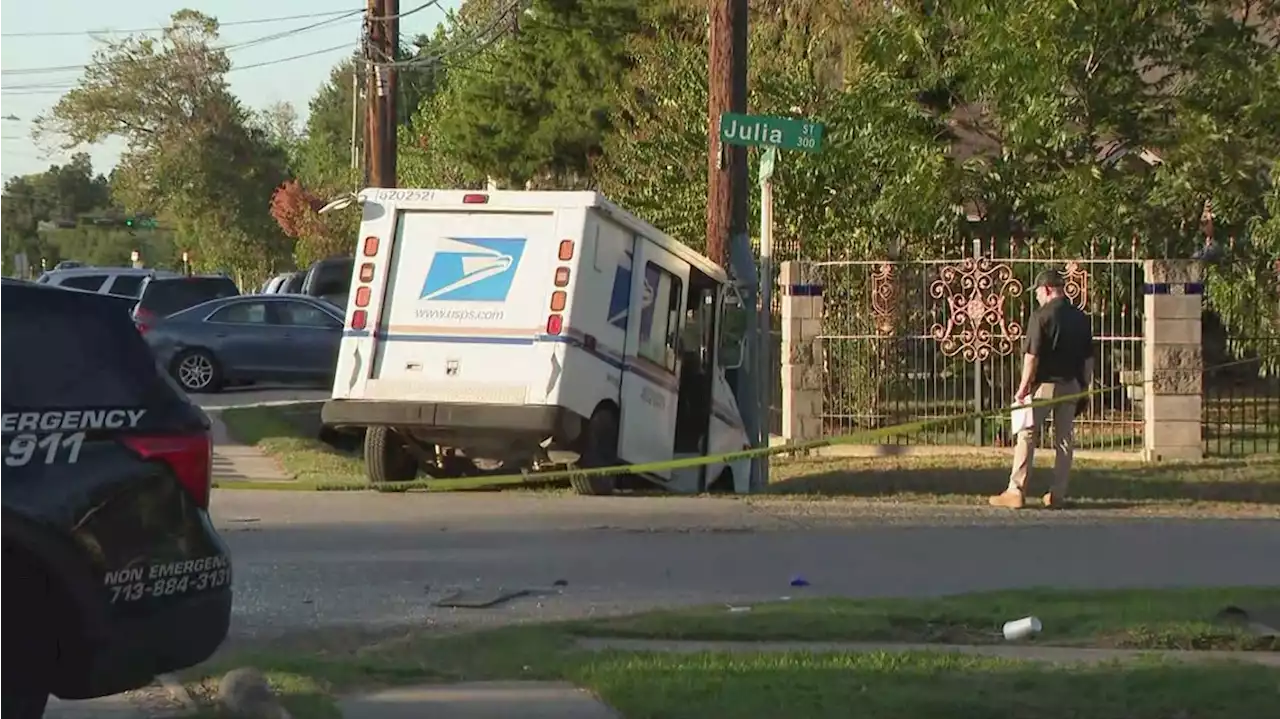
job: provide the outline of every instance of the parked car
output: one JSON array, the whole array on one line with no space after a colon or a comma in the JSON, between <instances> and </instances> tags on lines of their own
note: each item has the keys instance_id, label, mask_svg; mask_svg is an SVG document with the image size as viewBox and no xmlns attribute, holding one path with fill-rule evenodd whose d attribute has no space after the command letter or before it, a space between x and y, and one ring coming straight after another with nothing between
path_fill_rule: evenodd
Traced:
<instances>
[{"instance_id":1,"label":"parked car","mask_svg":"<svg viewBox=\"0 0 1280 719\"><path fill-rule=\"evenodd\" d=\"M307 273L300 271L288 273L288 276L281 285L277 292L285 294L301 294Z\"/></svg>"},{"instance_id":2,"label":"parked car","mask_svg":"<svg viewBox=\"0 0 1280 719\"><path fill-rule=\"evenodd\" d=\"M157 320L213 299L237 296L241 293L233 280L223 275L199 275L150 278L143 284L134 313L135 321L143 331Z\"/></svg>"},{"instance_id":3,"label":"parked car","mask_svg":"<svg viewBox=\"0 0 1280 719\"><path fill-rule=\"evenodd\" d=\"M303 295L272 294L268 295L244 295L207 302L169 316L147 326L143 334L157 359L187 392L218 392L226 383L266 381L331 385L343 328L343 310L323 300Z\"/></svg>"},{"instance_id":4,"label":"parked car","mask_svg":"<svg viewBox=\"0 0 1280 719\"><path fill-rule=\"evenodd\" d=\"M272 294L280 292L281 288L292 273L281 273L269 279L265 282L260 290L259 294Z\"/></svg>"},{"instance_id":5,"label":"parked car","mask_svg":"<svg viewBox=\"0 0 1280 719\"><path fill-rule=\"evenodd\" d=\"M147 268L117 267L84 267L62 268L61 262L59 268L43 273L36 281L36 283L97 293L114 295L122 297L139 298L145 280L153 277L164 278L178 278L178 273Z\"/></svg>"},{"instance_id":6,"label":"parked car","mask_svg":"<svg viewBox=\"0 0 1280 719\"><path fill-rule=\"evenodd\" d=\"M227 635L232 605L231 565L228 551L209 519L212 449L208 418L156 365L151 353L120 305L93 294L4 279L1 302L3 343L12 350L4 357L0 396L5 463L2 476L3 542L3 716L7 719L41 718L49 695L71 700L103 696L146 686L155 676L192 666L210 657Z\"/></svg>"},{"instance_id":7,"label":"parked car","mask_svg":"<svg viewBox=\"0 0 1280 719\"><path fill-rule=\"evenodd\" d=\"M325 299L340 307L346 307L354 266L354 257L332 257L314 262L307 270L301 291L304 294Z\"/></svg>"}]
</instances>

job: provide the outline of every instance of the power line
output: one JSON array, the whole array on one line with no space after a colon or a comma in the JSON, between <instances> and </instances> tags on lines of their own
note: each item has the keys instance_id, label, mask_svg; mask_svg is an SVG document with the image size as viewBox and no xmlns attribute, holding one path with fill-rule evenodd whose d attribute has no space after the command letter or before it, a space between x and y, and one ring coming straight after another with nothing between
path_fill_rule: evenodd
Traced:
<instances>
[{"instance_id":1,"label":"power line","mask_svg":"<svg viewBox=\"0 0 1280 719\"><path fill-rule=\"evenodd\" d=\"M407 68L440 63L445 57L472 49L477 50L467 56L467 60L477 56L508 33L510 29L504 29L494 36L481 41L481 38L489 34L506 20L514 12L523 11L532 0L512 0L485 28L471 35L463 42L438 53L427 56L419 55L402 61L383 61L365 60L366 63L382 68Z\"/></svg>"},{"instance_id":2,"label":"power line","mask_svg":"<svg viewBox=\"0 0 1280 719\"><path fill-rule=\"evenodd\" d=\"M241 49L282 39L328 26L354 16L362 14L362 9L353 11L346 11L340 16L321 21L300 27L263 36L242 42L208 48L208 52L228 51ZM64 72L80 71L89 68L92 64L87 64L37 68L25 68L10 70L0 70L0 75L33 75ZM122 64L131 60L117 61Z\"/></svg>"},{"instance_id":3,"label":"power line","mask_svg":"<svg viewBox=\"0 0 1280 719\"><path fill-rule=\"evenodd\" d=\"M10 32L0 33L0 37L55 37L88 36L103 34L129 34L162 32L170 28L164 27L151 27L147 28L86 30L70 31L25 32ZM335 10L322 12L267 18L223 22L219 22L219 27L243 26L323 17L349 14L350 10Z\"/></svg>"}]
</instances>

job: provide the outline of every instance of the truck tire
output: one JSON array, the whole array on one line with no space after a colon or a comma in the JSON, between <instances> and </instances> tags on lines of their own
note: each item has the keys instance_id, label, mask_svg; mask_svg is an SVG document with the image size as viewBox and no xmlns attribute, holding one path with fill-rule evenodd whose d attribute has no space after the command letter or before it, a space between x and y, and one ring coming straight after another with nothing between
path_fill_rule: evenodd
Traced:
<instances>
[{"instance_id":1,"label":"truck tire","mask_svg":"<svg viewBox=\"0 0 1280 719\"><path fill-rule=\"evenodd\" d=\"M592 468L616 466L620 463L617 454L619 428L617 414L612 408L602 407L595 412L589 420L582 454L578 464L584 468ZM592 496L605 496L613 493L617 483L617 475L599 476L571 477L570 483L572 488L577 494Z\"/></svg>"},{"instance_id":2,"label":"truck tire","mask_svg":"<svg viewBox=\"0 0 1280 719\"><path fill-rule=\"evenodd\" d=\"M376 485L380 484L411 481L416 478L418 471L418 460L410 453L396 433L388 427L369 427L366 432L364 443L364 458L367 476L371 484Z\"/></svg>"},{"instance_id":3,"label":"truck tire","mask_svg":"<svg viewBox=\"0 0 1280 719\"><path fill-rule=\"evenodd\" d=\"M45 705L49 704L49 695L45 693L0 693L0 716L4 716L4 719L41 719L45 714Z\"/></svg>"}]
</instances>

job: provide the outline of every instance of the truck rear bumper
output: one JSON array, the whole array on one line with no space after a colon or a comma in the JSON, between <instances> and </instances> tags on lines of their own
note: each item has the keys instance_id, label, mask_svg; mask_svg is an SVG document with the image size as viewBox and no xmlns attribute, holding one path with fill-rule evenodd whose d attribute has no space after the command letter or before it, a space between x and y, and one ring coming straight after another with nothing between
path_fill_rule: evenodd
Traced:
<instances>
[{"instance_id":1,"label":"truck rear bumper","mask_svg":"<svg viewBox=\"0 0 1280 719\"><path fill-rule=\"evenodd\" d=\"M384 426L412 430L417 434L443 439L456 434L460 436L477 432L539 438L552 436L567 425L576 427L582 419L575 413L560 406L453 403L432 403L372 400L348 400L337 399L327 401L322 408L321 416L324 426L351 427Z\"/></svg>"}]
</instances>

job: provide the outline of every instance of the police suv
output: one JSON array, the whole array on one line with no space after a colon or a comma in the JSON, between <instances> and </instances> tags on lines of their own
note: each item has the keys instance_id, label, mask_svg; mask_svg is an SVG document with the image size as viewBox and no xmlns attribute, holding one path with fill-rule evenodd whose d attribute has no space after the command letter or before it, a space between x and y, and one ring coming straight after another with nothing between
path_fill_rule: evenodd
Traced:
<instances>
[{"instance_id":1,"label":"police suv","mask_svg":"<svg viewBox=\"0 0 1280 719\"><path fill-rule=\"evenodd\" d=\"M3 445L3 524L3 717L41 717L49 694L74 700L112 694L147 685L155 675L194 665L210 656L227 634L232 599L230 555L209 519L212 450L208 418L161 371L125 310L94 295L4 279L1 305L4 352L0 423Z\"/></svg>"}]
</instances>

